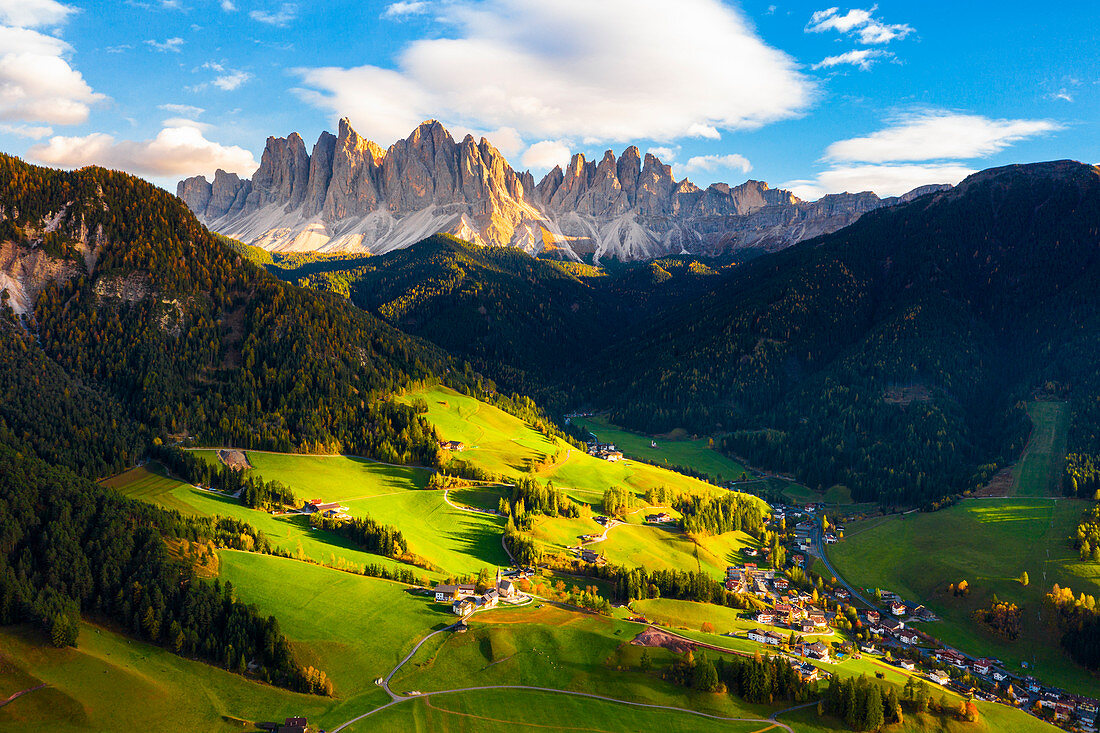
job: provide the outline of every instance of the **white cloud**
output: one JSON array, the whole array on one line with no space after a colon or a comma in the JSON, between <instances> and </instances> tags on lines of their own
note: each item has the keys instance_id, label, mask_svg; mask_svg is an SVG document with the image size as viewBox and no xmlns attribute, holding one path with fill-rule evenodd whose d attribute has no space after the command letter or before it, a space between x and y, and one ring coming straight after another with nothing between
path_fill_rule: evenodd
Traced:
<instances>
[{"instance_id":1,"label":"white cloud","mask_svg":"<svg viewBox=\"0 0 1100 733\"><path fill-rule=\"evenodd\" d=\"M235 12L237 8L234 3L230 0L222 0L220 4L221 9L226 12Z\"/></svg>"},{"instance_id":2,"label":"white cloud","mask_svg":"<svg viewBox=\"0 0 1100 733\"><path fill-rule=\"evenodd\" d=\"M14 125L4 124L0 123L0 133L14 135L34 139L40 139L52 134L52 127L44 126Z\"/></svg>"},{"instance_id":3,"label":"white cloud","mask_svg":"<svg viewBox=\"0 0 1100 733\"><path fill-rule=\"evenodd\" d=\"M1065 88L1063 88L1052 94L1052 98L1061 100L1072 103L1074 99L1073 95Z\"/></svg>"},{"instance_id":4,"label":"white cloud","mask_svg":"<svg viewBox=\"0 0 1100 733\"><path fill-rule=\"evenodd\" d=\"M873 17L878 6L873 6L869 9L852 9L842 15L837 7L833 7L813 13L810 21L805 30L812 33L820 33L832 30L855 37L862 43L868 45L885 44L897 39L904 38L915 30L907 24L887 24Z\"/></svg>"},{"instance_id":5,"label":"white cloud","mask_svg":"<svg viewBox=\"0 0 1100 733\"><path fill-rule=\"evenodd\" d=\"M291 3L285 3L280 6L278 10L271 11L261 10L254 10L249 13L250 17L254 20L262 23L279 27L285 27L297 18L298 14L298 5Z\"/></svg>"},{"instance_id":6,"label":"white cloud","mask_svg":"<svg viewBox=\"0 0 1100 733\"><path fill-rule=\"evenodd\" d=\"M828 193L872 191L883 197L901 195L921 186L933 184L955 184L976 171L963 165L952 163L948 164L866 165L833 168L823 172L814 179L805 179L786 182L780 187L790 190L804 200L815 200Z\"/></svg>"},{"instance_id":7,"label":"white cloud","mask_svg":"<svg viewBox=\"0 0 1100 733\"><path fill-rule=\"evenodd\" d=\"M232 91L238 88L252 78L252 74L248 72L237 70L231 70L227 73L216 77L212 82L213 85L224 91Z\"/></svg>"},{"instance_id":8,"label":"white cloud","mask_svg":"<svg viewBox=\"0 0 1100 733\"><path fill-rule=\"evenodd\" d=\"M827 57L812 66L813 69L830 68L842 65L853 65L864 71L868 71L877 60L885 58L894 58L892 53L876 49L859 49L849 51L839 55Z\"/></svg>"},{"instance_id":9,"label":"white cloud","mask_svg":"<svg viewBox=\"0 0 1100 733\"><path fill-rule=\"evenodd\" d=\"M73 49L62 40L30 29L0 26L0 120L7 120L56 124L79 124L87 119L90 105L107 99L104 95L93 92L80 73L72 68L65 58Z\"/></svg>"},{"instance_id":10,"label":"white cloud","mask_svg":"<svg viewBox=\"0 0 1100 733\"><path fill-rule=\"evenodd\" d=\"M568 163L571 157L571 140L544 140L531 145L524 153L521 159L522 165L526 168L542 171L551 169L556 165L564 165Z\"/></svg>"},{"instance_id":11,"label":"white cloud","mask_svg":"<svg viewBox=\"0 0 1100 733\"><path fill-rule=\"evenodd\" d=\"M172 52L179 53L181 48L184 43L184 39L177 37L168 38L161 42L154 39L145 40L145 43L154 49L160 52Z\"/></svg>"},{"instance_id":12,"label":"white cloud","mask_svg":"<svg viewBox=\"0 0 1100 733\"><path fill-rule=\"evenodd\" d=\"M751 162L745 157L739 154L728 154L724 155L708 154L689 158L687 162L678 168L683 172L693 172L697 171L712 172L718 170L738 170L743 173L748 173L752 168Z\"/></svg>"},{"instance_id":13,"label":"white cloud","mask_svg":"<svg viewBox=\"0 0 1100 733\"><path fill-rule=\"evenodd\" d=\"M720 130L749 128L797 115L811 104L815 89L788 55L764 43L738 11L720 0L680 0L674 13L660 0L567 0L533 4L524 0L457 0L445 6L451 38L425 38L412 42L396 57L396 71L373 66L300 69L301 98L338 116L347 115L362 133L383 143L402 137L425 117L440 117L450 124L485 129L511 127L527 139L556 140L571 136L587 141L672 140L692 135L717 138Z\"/></svg>"},{"instance_id":14,"label":"white cloud","mask_svg":"<svg viewBox=\"0 0 1100 733\"><path fill-rule=\"evenodd\" d=\"M663 162L668 163L673 160L674 160L680 148L673 148L665 146L649 147L646 152L655 156Z\"/></svg>"},{"instance_id":15,"label":"white cloud","mask_svg":"<svg viewBox=\"0 0 1100 733\"><path fill-rule=\"evenodd\" d=\"M202 115L205 111L203 108L191 105L170 103L158 105L158 109L172 113L183 117L196 118Z\"/></svg>"},{"instance_id":16,"label":"white cloud","mask_svg":"<svg viewBox=\"0 0 1100 733\"><path fill-rule=\"evenodd\" d=\"M419 1L409 1L395 2L388 5L380 17L387 19L391 19L402 20L413 15L421 14L427 11L429 4L428 2L421 0Z\"/></svg>"},{"instance_id":17,"label":"white cloud","mask_svg":"<svg viewBox=\"0 0 1100 733\"><path fill-rule=\"evenodd\" d=\"M78 11L76 9L53 0L0 0L0 24L26 28L57 25L65 22L70 14Z\"/></svg>"},{"instance_id":18,"label":"white cloud","mask_svg":"<svg viewBox=\"0 0 1100 733\"><path fill-rule=\"evenodd\" d=\"M1004 119L992 119L981 116L944 111L928 111L903 116L893 125L867 136L838 141L830 145L826 152L826 158L833 161L881 163L885 162L975 158L991 155L1021 140L1061 129L1061 125L1048 120Z\"/></svg>"},{"instance_id":19,"label":"white cloud","mask_svg":"<svg viewBox=\"0 0 1100 733\"><path fill-rule=\"evenodd\" d=\"M93 164L148 176L184 176L202 173L208 174L219 168L240 174L249 175L257 168L257 163L250 152L236 146L224 146L206 139L202 130L196 125L174 120L176 126L166 126L151 140L115 140L111 135L96 133L81 137L53 136L48 142L35 145L28 150L28 157L44 164L68 168L74 168Z\"/></svg>"}]
</instances>

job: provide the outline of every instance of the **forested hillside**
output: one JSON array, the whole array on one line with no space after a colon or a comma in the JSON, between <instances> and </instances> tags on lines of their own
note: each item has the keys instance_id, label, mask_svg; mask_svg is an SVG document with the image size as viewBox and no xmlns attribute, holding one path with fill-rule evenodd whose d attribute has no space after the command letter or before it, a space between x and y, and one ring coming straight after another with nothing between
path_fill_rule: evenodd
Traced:
<instances>
[{"instance_id":1,"label":"forested hillside","mask_svg":"<svg viewBox=\"0 0 1100 733\"><path fill-rule=\"evenodd\" d=\"M705 265L692 257L670 257L646 263L613 264L609 270L577 263L538 259L510 247L479 247L442 233L381 257L313 259L299 264L292 259L271 271L294 283L340 294L407 333L426 338L496 379L505 389L538 397L542 403L562 410L572 405L577 396L576 381L589 367L588 357L625 335L650 312L703 292L724 264Z\"/></svg>"},{"instance_id":2,"label":"forested hillside","mask_svg":"<svg viewBox=\"0 0 1100 733\"><path fill-rule=\"evenodd\" d=\"M1021 403L1036 393L1073 400L1072 450L1100 453L1100 341L1098 323L1100 179L1095 168L1064 161L988 170L947 191L867 214L846 229L740 265L676 258L610 269L536 261L517 252L475 247L437 236L403 251L355 261L324 261L282 271L282 277L349 296L352 302L471 361L483 372L560 410L576 407L608 409L613 422L654 435L680 428L715 436L721 448L767 467L792 472L816 488L846 483L858 499L922 506L980 485L1019 454L1031 428Z\"/></svg>"},{"instance_id":3,"label":"forested hillside","mask_svg":"<svg viewBox=\"0 0 1100 733\"><path fill-rule=\"evenodd\" d=\"M1100 177L1096 169L1068 161L991 170L972 176L953 190L868 214L848 228L750 263L726 276L711 293L671 313L603 356L601 373L608 375L599 388L618 422L656 432L683 425L726 433L723 446L762 464L791 470L815 486L848 483L857 498L897 503L926 503L985 482L996 466L1014 458L1029 432L1020 402L1049 383L1075 404L1075 444L1088 451L1096 433L1085 414L1096 405L1095 331L1081 326L1096 323L1100 301L1095 284L1100 281Z\"/></svg>"},{"instance_id":4,"label":"forested hillside","mask_svg":"<svg viewBox=\"0 0 1100 733\"><path fill-rule=\"evenodd\" d=\"M36 300L26 334L13 326L0 326L5 345L4 403L0 406L0 422L43 457L64 462L93 477L135 460L143 440L170 436L280 450L340 451L370 455L394 462L431 462L436 448L429 427L409 408L392 403L388 396L408 382L458 370L444 353L407 336L338 297L298 289L277 280L208 233L178 199L134 177L93 167L66 173L30 166L10 156L0 156L0 238L72 263L85 276L48 283ZM81 414L77 429L64 426Z\"/></svg>"}]
</instances>

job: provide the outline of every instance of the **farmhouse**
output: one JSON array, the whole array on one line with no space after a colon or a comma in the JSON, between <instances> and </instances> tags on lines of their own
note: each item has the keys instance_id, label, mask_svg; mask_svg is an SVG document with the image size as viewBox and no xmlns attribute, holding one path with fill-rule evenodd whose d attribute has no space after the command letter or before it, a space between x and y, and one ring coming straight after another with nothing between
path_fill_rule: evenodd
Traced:
<instances>
[{"instance_id":1,"label":"farmhouse","mask_svg":"<svg viewBox=\"0 0 1100 733\"><path fill-rule=\"evenodd\" d=\"M881 621L881 626L888 632L895 635L902 629L904 629L904 623L892 618L888 618Z\"/></svg>"},{"instance_id":2,"label":"farmhouse","mask_svg":"<svg viewBox=\"0 0 1100 733\"><path fill-rule=\"evenodd\" d=\"M788 582L786 579L778 578L774 580L773 585L777 591L787 590L788 586Z\"/></svg>"},{"instance_id":3,"label":"farmhouse","mask_svg":"<svg viewBox=\"0 0 1100 733\"><path fill-rule=\"evenodd\" d=\"M1001 670L993 670L992 675L993 679L998 682L1002 682L1008 680L1010 677L1008 673Z\"/></svg>"},{"instance_id":4,"label":"farmhouse","mask_svg":"<svg viewBox=\"0 0 1100 733\"><path fill-rule=\"evenodd\" d=\"M945 671L934 670L928 673L929 679L942 686L947 685L951 679Z\"/></svg>"},{"instance_id":5,"label":"farmhouse","mask_svg":"<svg viewBox=\"0 0 1100 733\"><path fill-rule=\"evenodd\" d=\"M899 661L899 666L903 669L910 671L914 671L916 667L916 663L911 660L903 659Z\"/></svg>"},{"instance_id":6,"label":"farmhouse","mask_svg":"<svg viewBox=\"0 0 1100 733\"><path fill-rule=\"evenodd\" d=\"M938 660L942 663L951 665L961 669L967 666L965 657L961 653L956 650L948 648L944 648L936 650L935 655Z\"/></svg>"},{"instance_id":7,"label":"farmhouse","mask_svg":"<svg viewBox=\"0 0 1100 733\"><path fill-rule=\"evenodd\" d=\"M461 452L465 450L465 446L462 442L453 440L448 440L440 442L440 447L444 450Z\"/></svg>"},{"instance_id":8,"label":"farmhouse","mask_svg":"<svg viewBox=\"0 0 1100 733\"><path fill-rule=\"evenodd\" d=\"M475 585L437 585L434 590L435 600L441 602L452 601L474 595L476 591Z\"/></svg>"},{"instance_id":9,"label":"farmhouse","mask_svg":"<svg viewBox=\"0 0 1100 733\"><path fill-rule=\"evenodd\" d=\"M865 615L868 622L873 624L878 623L880 619L880 615L878 611L871 609L872 610L867 610Z\"/></svg>"},{"instance_id":10,"label":"farmhouse","mask_svg":"<svg viewBox=\"0 0 1100 733\"><path fill-rule=\"evenodd\" d=\"M756 616L756 621L759 623L769 625L774 625L776 621L776 618L775 614L767 612L761 612Z\"/></svg>"},{"instance_id":11,"label":"farmhouse","mask_svg":"<svg viewBox=\"0 0 1100 733\"><path fill-rule=\"evenodd\" d=\"M986 658L982 658L971 664L971 669L975 674L984 675L989 675L992 669L993 665L992 661Z\"/></svg>"},{"instance_id":12,"label":"farmhouse","mask_svg":"<svg viewBox=\"0 0 1100 733\"><path fill-rule=\"evenodd\" d=\"M342 513L347 511L347 507L342 506L337 502L324 502L320 499L314 499L304 504L301 510L307 513L321 512L327 516L332 516L338 513Z\"/></svg>"},{"instance_id":13,"label":"farmhouse","mask_svg":"<svg viewBox=\"0 0 1100 733\"><path fill-rule=\"evenodd\" d=\"M784 641L784 637L777 633L760 629L752 629L747 635L749 640L771 645L781 645Z\"/></svg>"},{"instance_id":14,"label":"farmhouse","mask_svg":"<svg viewBox=\"0 0 1100 733\"><path fill-rule=\"evenodd\" d=\"M747 546L742 549L743 554L749 557L756 557L759 555L759 551L756 547Z\"/></svg>"},{"instance_id":15,"label":"farmhouse","mask_svg":"<svg viewBox=\"0 0 1100 733\"><path fill-rule=\"evenodd\" d=\"M825 616L821 614L811 614L808 619L814 627L822 628L827 626L827 622Z\"/></svg>"},{"instance_id":16,"label":"farmhouse","mask_svg":"<svg viewBox=\"0 0 1100 733\"><path fill-rule=\"evenodd\" d=\"M646 522L660 524L674 521L673 517L668 512L659 512L661 513L648 515L646 517Z\"/></svg>"},{"instance_id":17,"label":"farmhouse","mask_svg":"<svg viewBox=\"0 0 1100 733\"><path fill-rule=\"evenodd\" d=\"M581 549L580 556L582 561L590 563L596 563L600 559L600 555L592 550L586 549Z\"/></svg>"},{"instance_id":18,"label":"farmhouse","mask_svg":"<svg viewBox=\"0 0 1100 733\"><path fill-rule=\"evenodd\" d=\"M808 620L804 620L800 622L799 627L800 631L804 634L808 634L812 633L816 630L814 624Z\"/></svg>"},{"instance_id":19,"label":"farmhouse","mask_svg":"<svg viewBox=\"0 0 1100 733\"><path fill-rule=\"evenodd\" d=\"M457 598L452 604L452 610L456 615L465 616L467 615L476 609L477 605L473 599L469 598Z\"/></svg>"},{"instance_id":20,"label":"farmhouse","mask_svg":"<svg viewBox=\"0 0 1100 733\"><path fill-rule=\"evenodd\" d=\"M829 661L829 647L821 641L805 646L805 651L807 655L820 660L825 661Z\"/></svg>"},{"instance_id":21,"label":"farmhouse","mask_svg":"<svg viewBox=\"0 0 1100 733\"><path fill-rule=\"evenodd\" d=\"M890 610L892 615L897 616L901 616L905 615L906 611L906 606L902 603L898 601L893 601L890 605Z\"/></svg>"},{"instance_id":22,"label":"farmhouse","mask_svg":"<svg viewBox=\"0 0 1100 733\"><path fill-rule=\"evenodd\" d=\"M920 637L914 630L903 630L898 633L898 639L903 643L911 645L919 643Z\"/></svg>"}]
</instances>

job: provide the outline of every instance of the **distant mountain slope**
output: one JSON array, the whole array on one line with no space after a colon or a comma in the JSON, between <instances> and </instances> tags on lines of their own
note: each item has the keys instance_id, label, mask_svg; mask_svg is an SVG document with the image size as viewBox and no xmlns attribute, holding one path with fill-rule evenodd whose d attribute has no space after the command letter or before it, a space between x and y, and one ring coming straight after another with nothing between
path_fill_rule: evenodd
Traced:
<instances>
[{"instance_id":1,"label":"distant mountain slope","mask_svg":"<svg viewBox=\"0 0 1100 733\"><path fill-rule=\"evenodd\" d=\"M655 432L678 427L732 431L724 445L761 463L791 469L814 485L849 484L857 497L908 503L926 501L984 482L993 464L1012 459L1028 432L1018 401L1051 382L1075 403L1077 446L1096 442L1096 426L1080 422L1100 394L1100 351L1095 346L1100 303L1100 170L1077 163L1061 161L988 170L970 177L953 189L866 215L850 227L754 261L725 275L710 293L671 311L605 353L590 373L595 389L622 424Z\"/></svg>"},{"instance_id":2,"label":"distant mountain slope","mask_svg":"<svg viewBox=\"0 0 1100 733\"><path fill-rule=\"evenodd\" d=\"M269 137L259 168L250 181L219 170L211 183L201 176L179 182L177 193L211 230L272 251L339 251L383 253L403 248L436 233L448 233L478 244L506 245L531 253L566 259L645 260L672 254L714 255L748 248L773 250L849 224L868 211L902 201L924 190L899 198L881 199L871 192L827 196L811 204L754 180L735 187L716 183L703 191L686 179L676 181L669 165L631 145L617 158L609 149L598 163L577 153L566 168L555 167L536 185L530 172L516 172L488 140L467 136L457 143L438 121L428 120L386 150L360 137L344 118L336 136L324 131L309 153L297 132L285 138Z\"/></svg>"},{"instance_id":3,"label":"distant mountain slope","mask_svg":"<svg viewBox=\"0 0 1100 733\"><path fill-rule=\"evenodd\" d=\"M403 385L454 370L446 354L402 333L339 298L306 291L281 283L208 233L178 199L137 178L96 168L64 172L30 166L10 156L0 156L0 246L8 253L4 302L11 307L0 321L6 371L0 383L7 396L0 405L0 429L26 448L94 476L135 460L151 437L190 435L200 441L290 450L342 450L400 462L431 462L436 450L431 430L412 410L388 400ZM84 414L82 426L70 422Z\"/></svg>"}]
</instances>

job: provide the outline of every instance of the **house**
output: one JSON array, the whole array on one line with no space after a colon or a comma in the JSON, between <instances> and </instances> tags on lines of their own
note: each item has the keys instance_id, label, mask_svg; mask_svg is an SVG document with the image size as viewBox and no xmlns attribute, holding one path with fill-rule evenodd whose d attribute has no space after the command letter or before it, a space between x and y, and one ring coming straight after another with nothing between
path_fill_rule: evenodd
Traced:
<instances>
[{"instance_id":1,"label":"house","mask_svg":"<svg viewBox=\"0 0 1100 733\"><path fill-rule=\"evenodd\" d=\"M674 519L668 512L660 512L659 514L646 515L646 523L668 523L674 521Z\"/></svg>"},{"instance_id":2,"label":"house","mask_svg":"<svg viewBox=\"0 0 1100 733\"><path fill-rule=\"evenodd\" d=\"M950 679L949 675L945 672L938 670L934 670L929 672L928 676L930 680L942 686L948 685Z\"/></svg>"},{"instance_id":3,"label":"house","mask_svg":"<svg viewBox=\"0 0 1100 733\"><path fill-rule=\"evenodd\" d=\"M826 544L835 544L838 542L838 538L832 534L826 534L823 539Z\"/></svg>"},{"instance_id":4,"label":"house","mask_svg":"<svg viewBox=\"0 0 1100 733\"><path fill-rule=\"evenodd\" d=\"M816 681L821 677L821 671L815 666L808 662L800 664L792 660L792 666L802 679L802 681L807 683Z\"/></svg>"},{"instance_id":5,"label":"house","mask_svg":"<svg viewBox=\"0 0 1100 733\"><path fill-rule=\"evenodd\" d=\"M755 563L745 563L744 567L745 571L753 571L757 570L757 564Z\"/></svg>"},{"instance_id":6,"label":"house","mask_svg":"<svg viewBox=\"0 0 1100 733\"><path fill-rule=\"evenodd\" d=\"M759 549L752 547L744 547L742 550L743 554L749 557L757 557L759 554Z\"/></svg>"},{"instance_id":7,"label":"house","mask_svg":"<svg viewBox=\"0 0 1100 733\"><path fill-rule=\"evenodd\" d=\"M897 616L901 616L905 615L907 609L905 605L899 601L893 601L890 605L890 610L892 615Z\"/></svg>"},{"instance_id":8,"label":"house","mask_svg":"<svg viewBox=\"0 0 1100 733\"><path fill-rule=\"evenodd\" d=\"M816 630L814 624L808 620L804 620L800 622L799 627L800 631L804 634L808 634L812 633Z\"/></svg>"},{"instance_id":9,"label":"house","mask_svg":"<svg viewBox=\"0 0 1100 733\"><path fill-rule=\"evenodd\" d=\"M868 623L878 623L880 619L880 615L878 611L871 609L872 610L867 610L865 615Z\"/></svg>"},{"instance_id":10,"label":"house","mask_svg":"<svg viewBox=\"0 0 1100 733\"><path fill-rule=\"evenodd\" d=\"M885 631L895 635L904 628L904 624L892 618L883 619L880 624Z\"/></svg>"},{"instance_id":11,"label":"house","mask_svg":"<svg viewBox=\"0 0 1100 733\"><path fill-rule=\"evenodd\" d=\"M829 646L820 641L805 646L805 651L807 655L820 660L825 661L829 661Z\"/></svg>"},{"instance_id":12,"label":"house","mask_svg":"<svg viewBox=\"0 0 1100 733\"><path fill-rule=\"evenodd\" d=\"M860 646L860 650L865 653L870 654L877 654L878 650L871 644L864 644Z\"/></svg>"},{"instance_id":13,"label":"house","mask_svg":"<svg viewBox=\"0 0 1100 733\"><path fill-rule=\"evenodd\" d=\"M972 671L976 674L983 675L989 675L992 669L993 665L992 661L986 658L982 658L972 663L971 666Z\"/></svg>"},{"instance_id":14,"label":"house","mask_svg":"<svg viewBox=\"0 0 1100 733\"><path fill-rule=\"evenodd\" d=\"M508 579L503 579L498 582L497 589L500 598L506 599L511 598L516 594L517 590L515 583Z\"/></svg>"},{"instance_id":15,"label":"house","mask_svg":"<svg viewBox=\"0 0 1100 733\"><path fill-rule=\"evenodd\" d=\"M836 590L835 594L838 599L847 600L851 597L848 591L842 588Z\"/></svg>"},{"instance_id":16,"label":"house","mask_svg":"<svg viewBox=\"0 0 1100 733\"><path fill-rule=\"evenodd\" d=\"M778 578L774 580L773 585L776 590L781 591L788 589L788 581L782 578Z\"/></svg>"},{"instance_id":17,"label":"house","mask_svg":"<svg viewBox=\"0 0 1100 733\"><path fill-rule=\"evenodd\" d=\"M728 578L725 583L726 590L732 592L737 592L740 586L740 582L731 578Z\"/></svg>"},{"instance_id":18,"label":"house","mask_svg":"<svg viewBox=\"0 0 1100 733\"><path fill-rule=\"evenodd\" d=\"M781 618L785 618L790 615L792 610L790 605L786 603L777 603L775 606L775 610L777 617Z\"/></svg>"},{"instance_id":19,"label":"house","mask_svg":"<svg viewBox=\"0 0 1100 733\"><path fill-rule=\"evenodd\" d=\"M947 664L960 668L966 668L966 660L964 656L956 650L948 648L944 648L936 650L935 655L938 661L942 663Z\"/></svg>"},{"instance_id":20,"label":"house","mask_svg":"<svg viewBox=\"0 0 1100 733\"><path fill-rule=\"evenodd\" d=\"M910 615L921 620L932 620L936 617L929 609L922 605L918 605L917 607L910 610Z\"/></svg>"},{"instance_id":21,"label":"house","mask_svg":"<svg viewBox=\"0 0 1100 733\"><path fill-rule=\"evenodd\" d=\"M780 645L784 642L784 637L777 633L760 629L752 629L747 635L749 640L771 645Z\"/></svg>"},{"instance_id":22,"label":"house","mask_svg":"<svg viewBox=\"0 0 1100 733\"><path fill-rule=\"evenodd\" d=\"M774 625L776 621L776 617L775 614L766 612L761 612L756 616L756 621L761 624Z\"/></svg>"},{"instance_id":23,"label":"house","mask_svg":"<svg viewBox=\"0 0 1100 733\"><path fill-rule=\"evenodd\" d=\"M914 671L916 668L916 663L911 660L903 659L899 661L899 666L907 671Z\"/></svg>"},{"instance_id":24,"label":"house","mask_svg":"<svg viewBox=\"0 0 1100 733\"><path fill-rule=\"evenodd\" d=\"M456 615L465 616L474 611L478 606L472 598L457 598L452 604L452 610Z\"/></svg>"},{"instance_id":25,"label":"house","mask_svg":"<svg viewBox=\"0 0 1100 733\"><path fill-rule=\"evenodd\" d=\"M339 513L346 512L347 508L342 506L337 502L324 502L316 498L302 506L302 511L309 513L322 512L327 516L331 516L328 512Z\"/></svg>"},{"instance_id":26,"label":"house","mask_svg":"<svg viewBox=\"0 0 1100 733\"><path fill-rule=\"evenodd\" d=\"M811 614L808 619L814 627L822 628L827 626L827 621L824 615L820 614Z\"/></svg>"},{"instance_id":27,"label":"house","mask_svg":"<svg viewBox=\"0 0 1100 733\"><path fill-rule=\"evenodd\" d=\"M898 638L902 643L910 645L917 644L920 640L919 634L912 630L904 630L898 633Z\"/></svg>"},{"instance_id":28,"label":"house","mask_svg":"<svg viewBox=\"0 0 1100 733\"><path fill-rule=\"evenodd\" d=\"M447 440L445 441L441 441L440 446L443 450L462 452L466 448L462 442L453 440Z\"/></svg>"},{"instance_id":29,"label":"house","mask_svg":"<svg viewBox=\"0 0 1100 733\"><path fill-rule=\"evenodd\" d=\"M623 459L623 452L616 450L611 450L600 453L599 456L605 460L611 462L617 462Z\"/></svg>"},{"instance_id":30,"label":"house","mask_svg":"<svg viewBox=\"0 0 1100 733\"><path fill-rule=\"evenodd\" d=\"M868 630L871 634L876 635L881 635L885 633L885 628L879 623L868 624Z\"/></svg>"},{"instance_id":31,"label":"house","mask_svg":"<svg viewBox=\"0 0 1100 733\"><path fill-rule=\"evenodd\" d=\"M992 675L993 679L998 682L1003 682L1009 679L1008 673L1002 670L993 670Z\"/></svg>"},{"instance_id":32,"label":"house","mask_svg":"<svg viewBox=\"0 0 1100 733\"><path fill-rule=\"evenodd\" d=\"M475 585L437 585L434 590L435 600L441 602L452 601L462 598L474 595L476 591Z\"/></svg>"},{"instance_id":33,"label":"house","mask_svg":"<svg viewBox=\"0 0 1100 733\"><path fill-rule=\"evenodd\" d=\"M275 728L276 733L306 733L307 727L307 719L304 717L287 717L283 725L280 725Z\"/></svg>"}]
</instances>

